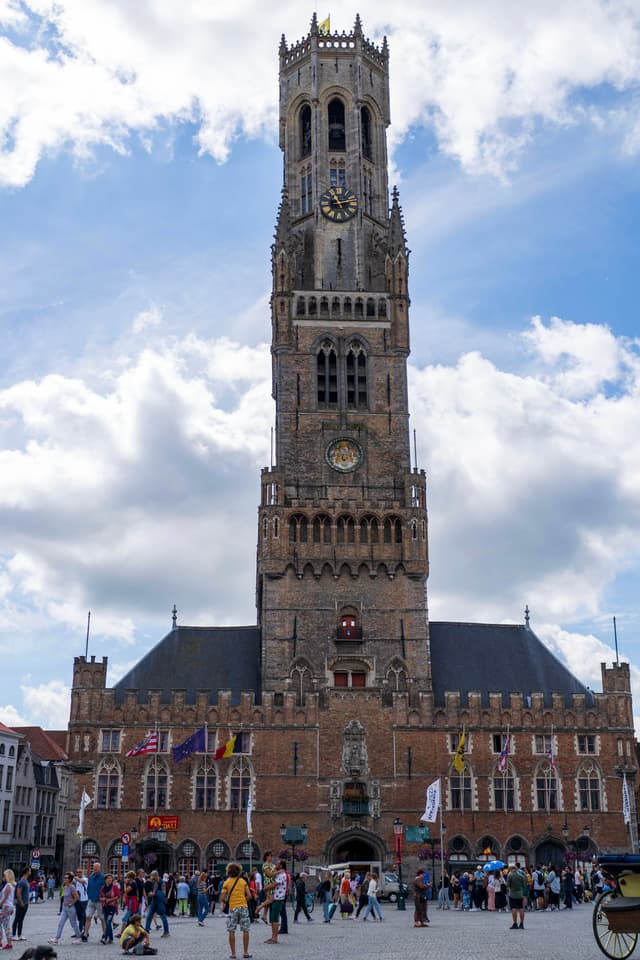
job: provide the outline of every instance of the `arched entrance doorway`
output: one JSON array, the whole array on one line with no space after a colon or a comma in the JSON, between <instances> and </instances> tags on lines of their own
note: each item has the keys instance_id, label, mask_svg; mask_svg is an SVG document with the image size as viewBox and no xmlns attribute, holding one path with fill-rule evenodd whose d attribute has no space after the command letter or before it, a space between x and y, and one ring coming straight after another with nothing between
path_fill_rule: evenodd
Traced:
<instances>
[{"instance_id":1,"label":"arched entrance doorway","mask_svg":"<svg viewBox=\"0 0 640 960\"><path fill-rule=\"evenodd\" d=\"M380 838L362 829L345 831L330 838L327 844L326 851L328 863L349 863L353 865L364 865L376 862L380 862L383 866L388 857L388 852Z\"/></svg>"},{"instance_id":2,"label":"arched entrance doorway","mask_svg":"<svg viewBox=\"0 0 640 960\"><path fill-rule=\"evenodd\" d=\"M137 845L136 852L136 868L142 867L149 872L156 869L161 875L165 872L170 872L173 868L173 851L169 844L150 839L141 842Z\"/></svg>"},{"instance_id":3,"label":"arched entrance doorway","mask_svg":"<svg viewBox=\"0 0 640 960\"><path fill-rule=\"evenodd\" d=\"M558 841L552 839L548 839L536 847L535 852L535 864L548 865L552 864L556 870L564 866L564 861L565 847Z\"/></svg>"}]
</instances>

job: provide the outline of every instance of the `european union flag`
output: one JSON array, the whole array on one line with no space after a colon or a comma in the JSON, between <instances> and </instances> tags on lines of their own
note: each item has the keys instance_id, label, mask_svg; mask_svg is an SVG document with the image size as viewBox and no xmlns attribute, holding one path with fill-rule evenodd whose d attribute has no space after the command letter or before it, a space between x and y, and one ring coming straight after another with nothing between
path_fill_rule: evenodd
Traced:
<instances>
[{"instance_id":1,"label":"european union flag","mask_svg":"<svg viewBox=\"0 0 640 960\"><path fill-rule=\"evenodd\" d=\"M204 725L188 737L185 741L173 748L172 754L174 762L178 762L189 757L192 753L201 752L205 752L206 733Z\"/></svg>"}]
</instances>

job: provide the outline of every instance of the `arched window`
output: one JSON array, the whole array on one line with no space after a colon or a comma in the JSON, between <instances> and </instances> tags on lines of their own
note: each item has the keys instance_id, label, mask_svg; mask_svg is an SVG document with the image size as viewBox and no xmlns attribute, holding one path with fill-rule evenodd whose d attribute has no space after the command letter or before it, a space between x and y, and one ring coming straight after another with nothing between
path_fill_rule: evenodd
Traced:
<instances>
[{"instance_id":1,"label":"arched window","mask_svg":"<svg viewBox=\"0 0 640 960\"><path fill-rule=\"evenodd\" d=\"M0 743L0 755L4 756L5 754L5 745L4 743Z\"/></svg>"},{"instance_id":2,"label":"arched window","mask_svg":"<svg viewBox=\"0 0 640 960\"><path fill-rule=\"evenodd\" d=\"M312 673L310 667L305 663L299 663L294 666L291 672L292 687L296 694L296 701L298 705L302 705L306 693L312 691Z\"/></svg>"},{"instance_id":3,"label":"arched window","mask_svg":"<svg viewBox=\"0 0 640 960\"><path fill-rule=\"evenodd\" d=\"M342 544L355 542L355 529L354 518L347 516L339 518L337 522L337 543Z\"/></svg>"},{"instance_id":4,"label":"arched window","mask_svg":"<svg viewBox=\"0 0 640 960\"><path fill-rule=\"evenodd\" d=\"M324 515L317 515L313 521L313 542L329 544L331 543L331 517Z\"/></svg>"},{"instance_id":5,"label":"arched window","mask_svg":"<svg viewBox=\"0 0 640 960\"><path fill-rule=\"evenodd\" d=\"M331 341L324 341L318 351L316 375L317 383L317 403L322 406L336 406L338 401L337 366L337 358L334 346Z\"/></svg>"},{"instance_id":6,"label":"arched window","mask_svg":"<svg viewBox=\"0 0 640 960\"><path fill-rule=\"evenodd\" d=\"M308 539L308 522L306 517L300 514L296 514L290 518L289 525L289 539L291 543L306 543Z\"/></svg>"},{"instance_id":7,"label":"arched window","mask_svg":"<svg viewBox=\"0 0 640 960\"><path fill-rule=\"evenodd\" d=\"M156 755L147 763L144 779L145 786L144 799L146 808L155 810L169 808L169 773L166 761Z\"/></svg>"},{"instance_id":8,"label":"arched window","mask_svg":"<svg viewBox=\"0 0 640 960\"><path fill-rule=\"evenodd\" d=\"M402 543L402 527L399 519L394 517L387 517L384 522L384 544L398 543Z\"/></svg>"},{"instance_id":9,"label":"arched window","mask_svg":"<svg viewBox=\"0 0 640 960\"><path fill-rule=\"evenodd\" d=\"M337 638L340 640L354 640L362 638L362 634L357 609L353 607L346 607L340 611L338 619Z\"/></svg>"},{"instance_id":10,"label":"arched window","mask_svg":"<svg viewBox=\"0 0 640 960\"><path fill-rule=\"evenodd\" d=\"M468 811L472 810L472 800L473 796L472 785L473 787L470 767L465 763L464 769L460 772L452 769L449 777L450 791L450 810Z\"/></svg>"},{"instance_id":11,"label":"arched window","mask_svg":"<svg viewBox=\"0 0 640 960\"><path fill-rule=\"evenodd\" d=\"M196 844L190 840L185 840L181 845L178 852L178 874L189 878L200 869L200 865L199 851Z\"/></svg>"},{"instance_id":12,"label":"arched window","mask_svg":"<svg viewBox=\"0 0 640 960\"><path fill-rule=\"evenodd\" d=\"M602 809L602 788L600 772L595 764L591 761L585 761L580 767L578 773L578 789L579 809L585 811L598 811Z\"/></svg>"},{"instance_id":13,"label":"arched window","mask_svg":"<svg viewBox=\"0 0 640 960\"><path fill-rule=\"evenodd\" d=\"M309 105L305 104L300 112L300 158L308 157L311 153L312 134L311 131L311 109Z\"/></svg>"},{"instance_id":14,"label":"arched window","mask_svg":"<svg viewBox=\"0 0 640 960\"><path fill-rule=\"evenodd\" d=\"M372 160L372 130L371 115L369 110L365 105L361 109L361 138L362 154L365 159Z\"/></svg>"},{"instance_id":15,"label":"arched window","mask_svg":"<svg viewBox=\"0 0 640 960\"><path fill-rule=\"evenodd\" d=\"M246 840L237 845L235 856L236 860L241 861L253 861L254 864L259 862L261 858L260 849L254 841Z\"/></svg>"},{"instance_id":16,"label":"arched window","mask_svg":"<svg viewBox=\"0 0 640 960\"><path fill-rule=\"evenodd\" d=\"M351 341L346 357L346 373L347 403L349 407L362 408L367 406L367 358L362 344L358 341Z\"/></svg>"},{"instance_id":17,"label":"arched window","mask_svg":"<svg viewBox=\"0 0 640 960\"><path fill-rule=\"evenodd\" d=\"M84 875L87 876L91 873L92 865L95 860L99 859L100 855L98 844L93 839L84 839L82 846L82 856L80 864L84 871Z\"/></svg>"},{"instance_id":18,"label":"arched window","mask_svg":"<svg viewBox=\"0 0 640 960\"><path fill-rule=\"evenodd\" d=\"M251 789L251 772L246 759L240 757L231 764L228 775L229 795L229 809L234 810L246 810Z\"/></svg>"},{"instance_id":19,"label":"arched window","mask_svg":"<svg viewBox=\"0 0 640 960\"><path fill-rule=\"evenodd\" d=\"M309 213L313 210L313 178L311 166L307 164L301 168L300 175L300 208L302 216Z\"/></svg>"},{"instance_id":20,"label":"arched window","mask_svg":"<svg viewBox=\"0 0 640 960\"><path fill-rule=\"evenodd\" d=\"M15 757L15 748L14 746L10 746L8 752L8 756L11 757Z\"/></svg>"},{"instance_id":21,"label":"arched window","mask_svg":"<svg viewBox=\"0 0 640 960\"><path fill-rule=\"evenodd\" d=\"M406 691L407 689L407 675L403 665L393 663L388 669L386 675L386 679L390 689L397 692Z\"/></svg>"},{"instance_id":22,"label":"arched window","mask_svg":"<svg viewBox=\"0 0 640 960\"><path fill-rule=\"evenodd\" d=\"M535 777L537 810L554 811L559 809L558 794L558 782L556 769L547 762L542 762L537 767Z\"/></svg>"},{"instance_id":23,"label":"arched window","mask_svg":"<svg viewBox=\"0 0 640 960\"><path fill-rule=\"evenodd\" d=\"M378 523L377 518L370 516L364 516L360 522L360 544L367 544L369 543L374 544L378 543Z\"/></svg>"},{"instance_id":24,"label":"arched window","mask_svg":"<svg viewBox=\"0 0 640 960\"><path fill-rule=\"evenodd\" d=\"M196 767L194 771L194 809L199 810L212 810L216 808L217 771L213 764L202 760Z\"/></svg>"},{"instance_id":25,"label":"arched window","mask_svg":"<svg viewBox=\"0 0 640 960\"><path fill-rule=\"evenodd\" d=\"M492 779L492 783L494 806L494 810L508 811L515 810L515 777L512 764L508 762L505 769L501 771L496 767Z\"/></svg>"},{"instance_id":26,"label":"arched window","mask_svg":"<svg viewBox=\"0 0 640 960\"><path fill-rule=\"evenodd\" d=\"M231 856L229 847L222 839L216 839L209 846L207 858L207 870L210 875L216 871L218 863L221 861L224 863L230 860Z\"/></svg>"},{"instance_id":27,"label":"arched window","mask_svg":"<svg viewBox=\"0 0 640 960\"><path fill-rule=\"evenodd\" d=\"M345 110L343 102L337 98L333 98L328 105L328 146L330 151L339 150L341 151L346 149L345 123Z\"/></svg>"},{"instance_id":28,"label":"arched window","mask_svg":"<svg viewBox=\"0 0 640 960\"><path fill-rule=\"evenodd\" d=\"M120 779L121 773L119 764L113 757L109 756L103 759L98 768L96 784L96 808L105 809L111 809L120 807Z\"/></svg>"}]
</instances>

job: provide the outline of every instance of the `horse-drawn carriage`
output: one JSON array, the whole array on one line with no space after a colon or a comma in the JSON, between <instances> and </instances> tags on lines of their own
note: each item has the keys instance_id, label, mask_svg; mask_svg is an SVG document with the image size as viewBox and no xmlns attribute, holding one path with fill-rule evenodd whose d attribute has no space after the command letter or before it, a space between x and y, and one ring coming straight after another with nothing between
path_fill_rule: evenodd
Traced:
<instances>
[{"instance_id":1,"label":"horse-drawn carriage","mask_svg":"<svg viewBox=\"0 0 640 960\"><path fill-rule=\"evenodd\" d=\"M604 891L597 895L594 905L593 928L596 941L604 954L612 960L623 960L631 955L636 945L640 931L640 855L603 855L600 859L601 869L607 881Z\"/></svg>"}]
</instances>

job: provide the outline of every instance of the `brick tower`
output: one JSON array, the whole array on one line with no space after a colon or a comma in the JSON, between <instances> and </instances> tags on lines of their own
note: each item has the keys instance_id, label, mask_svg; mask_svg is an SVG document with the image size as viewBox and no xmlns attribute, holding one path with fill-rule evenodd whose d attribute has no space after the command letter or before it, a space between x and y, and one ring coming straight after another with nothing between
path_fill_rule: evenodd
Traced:
<instances>
[{"instance_id":1,"label":"brick tower","mask_svg":"<svg viewBox=\"0 0 640 960\"><path fill-rule=\"evenodd\" d=\"M386 135L389 118L388 51L365 40L358 16L351 34L321 33L314 15L309 35L298 44L280 46L280 145L284 155L284 181L272 254L272 360L276 423L273 466L263 470L257 553L257 601L264 690L294 689L301 700L309 692L341 687L429 692L431 685L426 594L428 567L425 475L411 464L406 364L409 353L408 253L397 190L389 207Z\"/></svg>"}]
</instances>

